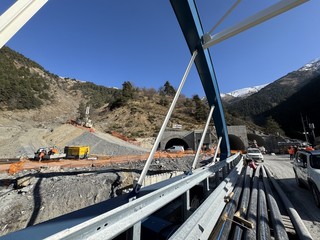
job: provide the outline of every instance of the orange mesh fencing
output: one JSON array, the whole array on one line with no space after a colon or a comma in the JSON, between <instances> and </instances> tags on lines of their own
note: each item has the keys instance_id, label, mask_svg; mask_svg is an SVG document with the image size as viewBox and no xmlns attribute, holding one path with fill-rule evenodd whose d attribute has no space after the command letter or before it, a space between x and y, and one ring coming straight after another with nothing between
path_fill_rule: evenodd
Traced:
<instances>
[{"instance_id":1,"label":"orange mesh fencing","mask_svg":"<svg viewBox=\"0 0 320 240\"><path fill-rule=\"evenodd\" d=\"M8 173L12 175L24 169L23 168L24 163L25 162L22 161L18 162L10 164L10 166L8 172Z\"/></svg>"}]
</instances>

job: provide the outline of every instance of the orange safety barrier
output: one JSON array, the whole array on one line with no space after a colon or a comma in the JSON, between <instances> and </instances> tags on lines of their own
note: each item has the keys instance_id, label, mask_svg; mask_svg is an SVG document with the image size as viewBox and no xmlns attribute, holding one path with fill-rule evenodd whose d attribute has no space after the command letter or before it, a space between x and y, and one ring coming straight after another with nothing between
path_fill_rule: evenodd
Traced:
<instances>
[{"instance_id":1,"label":"orange safety barrier","mask_svg":"<svg viewBox=\"0 0 320 240\"><path fill-rule=\"evenodd\" d=\"M20 161L21 162L18 162L10 164L9 168L8 173L12 175L22 170L23 170L23 168L24 162Z\"/></svg>"},{"instance_id":2,"label":"orange safety barrier","mask_svg":"<svg viewBox=\"0 0 320 240\"><path fill-rule=\"evenodd\" d=\"M142 155L133 155L111 156L106 156L92 155L91 158L79 160L63 159L49 161L49 160L38 162L40 161L30 161L23 159L16 163L10 164L4 164L0 166L0 171L8 171L9 174L14 174L22 170L29 169L38 169L44 166L47 167L59 167L63 168L76 167L88 167L92 166L96 167L105 166L111 164L119 164L140 161L142 162L147 160L149 153L146 153ZM177 158L181 158L188 155L194 155L189 152L171 153L163 151L159 151L154 154L154 159L163 158L167 158L172 159ZM208 157L208 154L205 155Z\"/></svg>"}]
</instances>

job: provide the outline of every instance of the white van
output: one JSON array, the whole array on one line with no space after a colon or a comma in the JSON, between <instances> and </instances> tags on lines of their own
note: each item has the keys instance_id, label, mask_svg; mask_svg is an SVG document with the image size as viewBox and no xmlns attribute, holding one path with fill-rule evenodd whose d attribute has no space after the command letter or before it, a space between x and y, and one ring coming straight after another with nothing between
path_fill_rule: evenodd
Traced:
<instances>
[{"instance_id":1,"label":"white van","mask_svg":"<svg viewBox=\"0 0 320 240\"><path fill-rule=\"evenodd\" d=\"M182 146L175 146L175 145L165 150L168 152L184 152L184 147Z\"/></svg>"}]
</instances>

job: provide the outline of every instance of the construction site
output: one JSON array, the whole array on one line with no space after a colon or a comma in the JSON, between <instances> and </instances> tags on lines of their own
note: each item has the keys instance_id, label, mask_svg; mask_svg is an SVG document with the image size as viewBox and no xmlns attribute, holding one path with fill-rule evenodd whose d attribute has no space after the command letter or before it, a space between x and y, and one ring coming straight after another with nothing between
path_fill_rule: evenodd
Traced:
<instances>
[{"instance_id":1,"label":"construction site","mask_svg":"<svg viewBox=\"0 0 320 240\"><path fill-rule=\"evenodd\" d=\"M30 128L26 131L18 131L10 124L2 119L2 126L0 130L12 133L13 139L21 144L12 144L5 140L0 148L4 154L1 158L0 171L0 193L2 203L0 207L1 236L82 208L114 197L132 189L133 183L138 179L148 157L153 139L148 142L134 142L118 133L108 134L97 131L92 127L86 127L79 124L64 123L58 126L45 126ZM154 175L160 181L179 173L190 170L194 156L194 151L187 151L181 152L173 152L159 151L155 153L148 175ZM212 152L206 152L200 157L204 160L212 156ZM151 180L145 179L147 185L151 184Z\"/></svg>"},{"instance_id":2,"label":"construction site","mask_svg":"<svg viewBox=\"0 0 320 240\"><path fill-rule=\"evenodd\" d=\"M312 192L298 187L295 180L299 180L292 170L291 154L288 160L286 154L278 155L265 149L265 141L258 130L250 137L244 127L228 128L209 48L216 44L264 22L307 1L281 1L270 6L218 34L211 35L215 29L236 6L239 2L235 3L209 32L204 32L195 1L185 1L171 0L170 3L186 41L191 56L179 86L174 92L169 110L162 115L157 111L151 115L149 110L167 105L165 101L157 102L147 110L145 102L152 95L133 98L133 94L123 91L117 101L97 105L95 123L90 119L90 107L85 107L83 100L90 102L87 93L72 87L76 81L53 75L32 63L29 68L30 73L37 72L55 87L41 94L41 104L16 104L14 109L9 103L20 100L10 99L1 107L0 126L0 239L9 239L191 239L316 239L320 234L319 221L320 194L314 182L309 182ZM184 118L185 131L166 132L170 125L182 130L182 112L173 113L185 81L193 65L195 65L205 93L209 112L206 116L198 113ZM4 21L0 48L41 8L46 4L47 0L20 0L15 2L1 17ZM16 61L13 67L15 71L22 68ZM190 124L190 117L195 117L197 124ZM249 147L249 140L254 143L255 151ZM121 108L124 102L128 103L128 108ZM136 105L137 99L141 99L141 106ZM183 106L190 105L190 101L185 101ZM142 128L133 127L138 122ZM199 125L200 119L207 122ZM127 88L134 89L130 83ZM169 121L174 114L175 120ZM313 195L315 203L311 204ZM164 118L163 123L156 125ZM150 134L144 133L147 128ZM195 104L198 111L200 105ZM72 94L66 94L70 89Z\"/></svg>"},{"instance_id":3,"label":"construction site","mask_svg":"<svg viewBox=\"0 0 320 240\"><path fill-rule=\"evenodd\" d=\"M89 114L89 108L86 108L82 119L79 119L78 102L68 98L64 93L57 90L56 94L58 98L65 99L57 105L30 111L3 111L0 117L0 194L2 203L0 207L0 236L4 235L48 220L109 199L129 191L138 179L156 138L129 138L115 131L107 133L103 129L104 122L93 122ZM151 184L154 180L148 177L154 175L157 182L186 171L190 171L194 157L194 150L186 150L182 152L169 152L162 150L155 153L144 184ZM201 154L201 159L205 160L214 154L211 151ZM66 112L66 108L72 111Z\"/></svg>"}]
</instances>

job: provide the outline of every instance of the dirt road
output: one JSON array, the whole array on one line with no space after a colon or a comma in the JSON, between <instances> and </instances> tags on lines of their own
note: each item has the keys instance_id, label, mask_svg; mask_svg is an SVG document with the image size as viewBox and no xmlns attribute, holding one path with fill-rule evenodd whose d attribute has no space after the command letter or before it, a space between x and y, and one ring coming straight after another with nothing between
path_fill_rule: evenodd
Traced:
<instances>
[{"instance_id":1,"label":"dirt road","mask_svg":"<svg viewBox=\"0 0 320 240\"><path fill-rule=\"evenodd\" d=\"M292 203L314 239L320 239L320 209L316 207L315 203L313 199L312 194L309 189L305 188L298 187L297 183L296 183L292 166L292 161L289 160L289 155L285 155L273 156L266 155L265 158L264 165L268 167L289 199Z\"/></svg>"}]
</instances>

